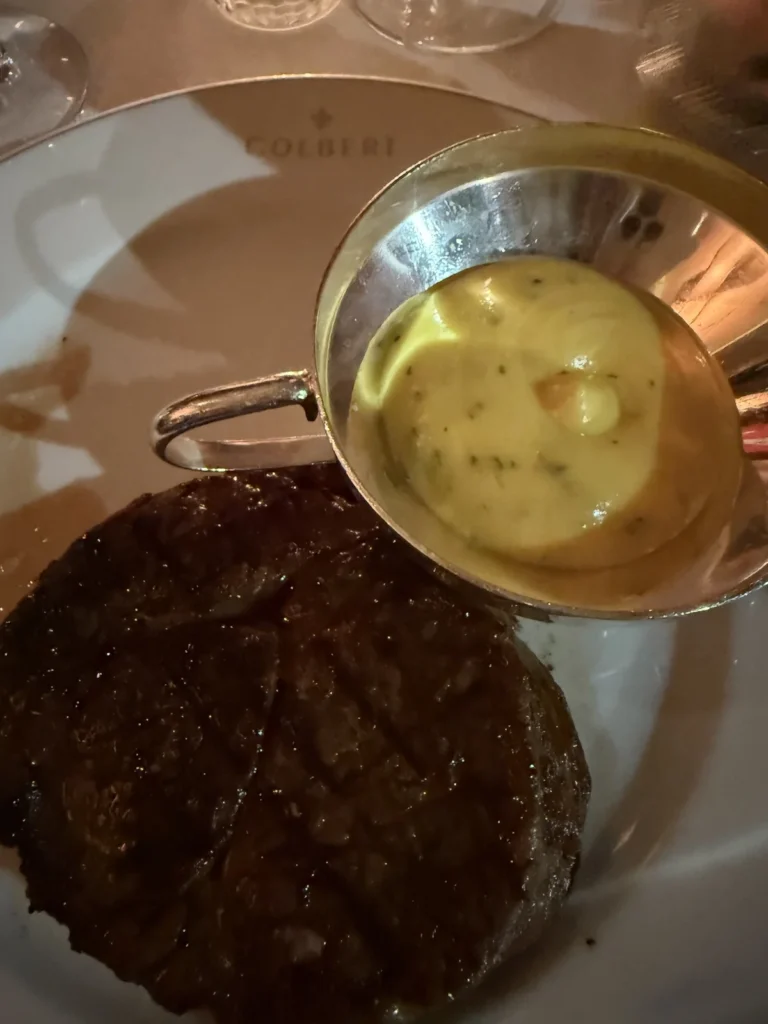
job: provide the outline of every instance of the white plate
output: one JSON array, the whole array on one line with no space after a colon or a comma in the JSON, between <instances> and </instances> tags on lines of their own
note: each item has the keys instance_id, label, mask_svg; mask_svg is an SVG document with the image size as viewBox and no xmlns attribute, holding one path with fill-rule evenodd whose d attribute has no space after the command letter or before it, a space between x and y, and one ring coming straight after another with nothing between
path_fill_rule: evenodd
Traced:
<instances>
[{"instance_id":1,"label":"white plate","mask_svg":"<svg viewBox=\"0 0 768 1024\"><path fill-rule=\"evenodd\" d=\"M79 533L145 490L164 488L182 477L152 456L146 439L151 415L168 400L198 387L310 363L313 307L319 277L345 225L370 195L411 162L457 139L531 120L524 115L452 93L374 81L303 78L237 85L164 100L81 126L0 165L0 606L9 610L39 570ZM593 771L594 791L579 884L561 920L533 957L497 976L462 1014L476 1020L522 1024L763 1024L768 1018L768 799L768 697L764 681L766 596L678 624L525 626L525 635L554 670L569 699ZM29 916L10 852L0 879L0 1021L18 1024L151 1024L171 1018L92 960L70 953L63 930L42 915ZM258 420L261 434L292 429L290 411Z\"/></svg>"}]
</instances>

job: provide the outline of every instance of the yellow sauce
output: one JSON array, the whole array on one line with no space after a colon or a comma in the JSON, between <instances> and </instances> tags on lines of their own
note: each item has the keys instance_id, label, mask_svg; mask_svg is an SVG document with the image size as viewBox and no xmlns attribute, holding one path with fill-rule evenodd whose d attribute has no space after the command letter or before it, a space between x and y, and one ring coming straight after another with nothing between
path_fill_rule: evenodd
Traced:
<instances>
[{"instance_id":1,"label":"yellow sauce","mask_svg":"<svg viewBox=\"0 0 768 1024\"><path fill-rule=\"evenodd\" d=\"M737 413L727 380L687 326L657 300L636 293L580 263L530 256L481 266L447 280L398 309L375 336L357 375L349 424L349 439L375 463L373 447L386 465L386 480L422 510L403 525L422 534L416 539L442 554L423 509L467 548L503 561L507 586L525 583L544 593L563 590L562 581L539 570L616 570L661 550L702 520L722 526L738 490L742 458ZM636 586L609 573L611 587ZM399 517L409 514L401 499Z\"/></svg>"}]
</instances>

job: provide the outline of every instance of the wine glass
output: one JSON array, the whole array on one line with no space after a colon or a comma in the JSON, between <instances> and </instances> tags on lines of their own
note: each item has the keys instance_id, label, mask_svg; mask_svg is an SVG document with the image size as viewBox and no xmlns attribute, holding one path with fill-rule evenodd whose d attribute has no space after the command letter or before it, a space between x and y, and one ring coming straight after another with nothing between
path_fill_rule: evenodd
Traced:
<instances>
[{"instance_id":1,"label":"wine glass","mask_svg":"<svg viewBox=\"0 0 768 1024\"><path fill-rule=\"evenodd\" d=\"M377 31L392 41L417 48L447 53L478 53L494 51L526 42L553 23L562 5L562 0L354 0L356 11Z\"/></svg>"},{"instance_id":2,"label":"wine glass","mask_svg":"<svg viewBox=\"0 0 768 1024\"><path fill-rule=\"evenodd\" d=\"M0 5L0 154L34 137L46 134L74 117L81 108L85 94L87 78L87 62L81 47L71 34L45 17L13 7Z\"/></svg>"},{"instance_id":3,"label":"wine glass","mask_svg":"<svg viewBox=\"0 0 768 1024\"><path fill-rule=\"evenodd\" d=\"M291 30L304 27L326 16L337 6L340 0L214 0L218 7L228 16L239 24L247 27L267 31Z\"/></svg>"}]
</instances>

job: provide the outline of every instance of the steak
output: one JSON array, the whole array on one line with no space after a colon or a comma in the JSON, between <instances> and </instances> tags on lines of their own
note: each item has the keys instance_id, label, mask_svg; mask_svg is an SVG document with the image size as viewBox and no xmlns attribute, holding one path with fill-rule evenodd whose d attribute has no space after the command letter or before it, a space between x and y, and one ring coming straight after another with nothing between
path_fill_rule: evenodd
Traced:
<instances>
[{"instance_id":1,"label":"steak","mask_svg":"<svg viewBox=\"0 0 768 1024\"><path fill-rule=\"evenodd\" d=\"M451 998L535 940L568 893L579 854L590 784L584 757L563 696L545 669L519 648L498 620L417 565L404 545L348 492L339 468L330 466L267 473L200 478L158 495L145 496L74 542L0 628L0 843L18 847L32 911L47 911L68 928L72 947L95 957L176 1013L207 1007L220 1024L367 1022L423 1010Z\"/></svg>"}]
</instances>

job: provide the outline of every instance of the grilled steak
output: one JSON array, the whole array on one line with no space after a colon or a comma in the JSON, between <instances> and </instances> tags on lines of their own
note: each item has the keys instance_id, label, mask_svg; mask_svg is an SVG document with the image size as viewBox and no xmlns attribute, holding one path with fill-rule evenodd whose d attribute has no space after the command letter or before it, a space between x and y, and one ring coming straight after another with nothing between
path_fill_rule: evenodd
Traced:
<instances>
[{"instance_id":1,"label":"grilled steak","mask_svg":"<svg viewBox=\"0 0 768 1024\"><path fill-rule=\"evenodd\" d=\"M563 697L543 667L526 661L495 619L431 577L365 507L349 495L336 466L200 480L137 501L75 542L0 629L0 842L19 847L32 910L47 911L69 928L72 948L93 955L175 1012L208 1007L220 1024L368 1022L433 1006L475 982L496 963L533 942L568 892L577 860L589 789L588 770Z\"/></svg>"}]
</instances>

